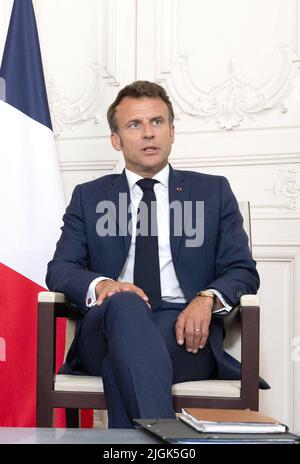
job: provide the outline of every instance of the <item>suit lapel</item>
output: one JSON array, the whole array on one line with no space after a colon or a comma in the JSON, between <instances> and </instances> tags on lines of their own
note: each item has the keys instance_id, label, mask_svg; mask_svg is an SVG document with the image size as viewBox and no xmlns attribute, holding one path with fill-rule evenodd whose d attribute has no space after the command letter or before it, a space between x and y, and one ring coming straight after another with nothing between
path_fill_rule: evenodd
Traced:
<instances>
[{"instance_id":1,"label":"suit lapel","mask_svg":"<svg viewBox=\"0 0 300 464\"><path fill-rule=\"evenodd\" d=\"M180 235L175 235L176 231L175 229L174 218L172 218L172 214L170 214L170 241L171 251L174 264L175 263L181 241L184 235L183 220L184 202L190 200L190 183L185 179L181 172L173 170L173 169L170 165L169 182L169 203L178 202L178 207L180 204L182 214L180 220L181 220L182 234ZM175 210L176 212L176 205Z\"/></svg>"},{"instance_id":2,"label":"suit lapel","mask_svg":"<svg viewBox=\"0 0 300 464\"><path fill-rule=\"evenodd\" d=\"M132 235L131 231L128 233L128 227L129 221L131 225L131 210L129 210L130 202L130 194L126 174L124 169L120 176L113 180L111 184L107 187L107 191L108 199L114 203L116 215L115 219L118 227L119 227L119 233L122 237L124 241L124 253L126 257L129 251Z\"/></svg>"}]
</instances>

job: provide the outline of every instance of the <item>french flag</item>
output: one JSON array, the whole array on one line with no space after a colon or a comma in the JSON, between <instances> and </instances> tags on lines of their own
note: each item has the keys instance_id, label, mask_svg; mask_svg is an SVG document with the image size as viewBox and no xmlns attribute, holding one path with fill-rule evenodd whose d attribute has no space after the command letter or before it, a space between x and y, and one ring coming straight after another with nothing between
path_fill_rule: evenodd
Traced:
<instances>
[{"instance_id":1,"label":"french flag","mask_svg":"<svg viewBox=\"0 0 300 464\"><path fill-rule=\"evenodd\" d=\"M0 70L0 200L1 216L0 239L0 426L35 426L36 386L37 293L46 289L45 280L47 263L51 258L60 233L61 220L64 210L64 198L47 98L37 29L32 0L15 0L12 12ZM58 349L61 354L56 361L59 366L62 362L64 325L60 324L58 339L59 344Z\"/></svg>"}]
</instances>

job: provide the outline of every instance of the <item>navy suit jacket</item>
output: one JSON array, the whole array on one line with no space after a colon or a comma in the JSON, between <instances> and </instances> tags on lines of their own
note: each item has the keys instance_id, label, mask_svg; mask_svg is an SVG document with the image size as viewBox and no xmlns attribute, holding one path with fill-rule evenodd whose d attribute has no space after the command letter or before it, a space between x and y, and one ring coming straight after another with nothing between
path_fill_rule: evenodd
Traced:
<instances>
[{"instance_id":1,"label":"navy suit jacket","mask_svg":"<svg viewBox=\"0 0 300 464\"><path fill-rule=\"evenodd\" d=\"M192 300L198 291L210 288L220 291L230 305L235 306L243 294L256 294L259 284L259 277L248 246L248 238L243 228L243 220L235 197L226 178L194 172L174 170L170 165L169 184L169 202L178 201L183 206L185 201L204 201L204 241L200 247L186 247L186 241L192 238L186 235L183 227L182 236L176 236L172 219L170 223L170 244L174 267L181 288L188 301ZM63 218L64 223L53 259L49 264L46 281L50 290L64 293L69 301L80 309L85 309L87 291L92 280L102 275L117 280L127 259L131 239L131 235L125 233L123 221L119 221L119 193L126 194L127 208L130 202L130 195L125 170L120 174L113 174L76 186L70 203ZM240 378L240 364L223 351L223 337L222 318L213 317L210 328L210 342L218 364L220 378ZM101 215L97 210L97 204L102 201L111 201L116 206L113 220L116 221L116 236L98 236L96 228L96 224ZM67 361L71 363L76 357L76 343L70 351ZM193 221L196 209L193 208ZM131 220L129 211L127 221Z\"/></svg>"}]
</instances>

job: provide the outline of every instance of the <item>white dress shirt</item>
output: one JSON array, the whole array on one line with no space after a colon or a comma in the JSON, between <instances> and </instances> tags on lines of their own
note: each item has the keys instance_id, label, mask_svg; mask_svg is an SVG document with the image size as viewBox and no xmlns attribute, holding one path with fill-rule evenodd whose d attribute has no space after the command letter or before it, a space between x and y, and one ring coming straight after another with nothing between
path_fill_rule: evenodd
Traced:
<instances>
[{"instance_id":1,"label":"white dress shirt","mask_svg":"<svg viewBox=\"0 0 300 464\"><path fill-rule=\"evenodd\" d=\"M180 286L176 275L171 254L170 241L169 201L169 191L168 187L169 173L169 164L152 178L158 181L154 186L154 191L156 196L157 210L158 242L162 300L174 303L185 303L186 299ZM137 213L138 206L143 196L143 191L136 183L143 177L125 168L130 193L132 220L132 238L127 259L119 277L117 281L124 282L133 282L135 250ZM86 303L89 308L96 303L95 287L99 281L109 279L103 276L93 280L90 285L87 294ZM225 301L221 294L217 290L211 289L219 298L224 306L224 307L216 311L230 311L231 307Z\"/></svg>"}]
</instances>

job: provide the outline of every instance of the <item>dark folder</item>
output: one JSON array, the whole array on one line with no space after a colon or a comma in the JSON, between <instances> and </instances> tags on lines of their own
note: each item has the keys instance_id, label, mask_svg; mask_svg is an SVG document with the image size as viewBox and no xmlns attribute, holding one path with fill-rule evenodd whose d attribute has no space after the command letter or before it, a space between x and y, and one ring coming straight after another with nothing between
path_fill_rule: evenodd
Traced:
<instances>
[{"instance_id":1,"label":"dark folder","mask_svg":"<svg viewBox=\"0 0 300 464\"><path fill-rule=\"evenodd\" d=\"M180 420L174 419L160 419L156 420L152 419L134 419L135 423L140 425L144 429L152 433L168 443L177 444L261 444L300 444L300 436L294 434L290 432L280 433L261 433L257 434L235 433L205 433L197 431Z\"/></svg>"}]
</instances>

